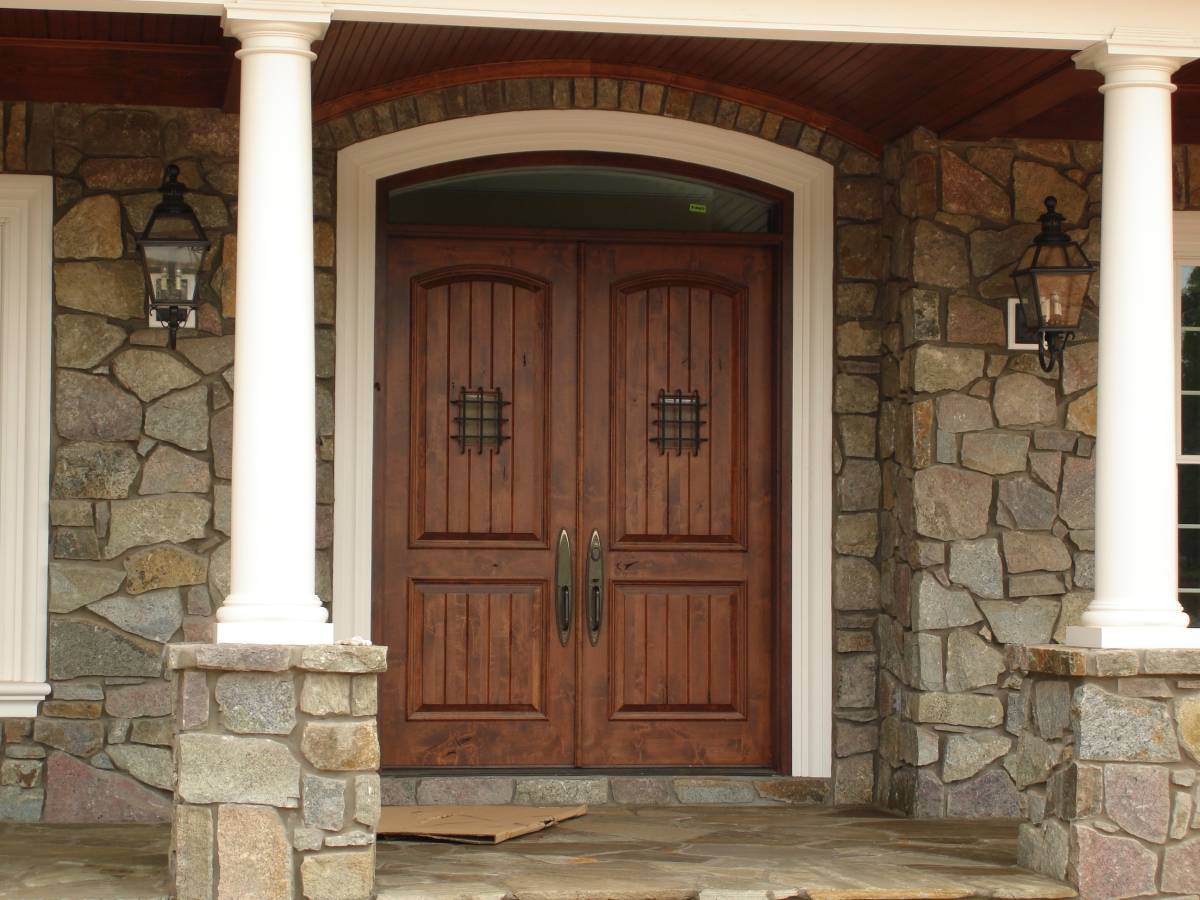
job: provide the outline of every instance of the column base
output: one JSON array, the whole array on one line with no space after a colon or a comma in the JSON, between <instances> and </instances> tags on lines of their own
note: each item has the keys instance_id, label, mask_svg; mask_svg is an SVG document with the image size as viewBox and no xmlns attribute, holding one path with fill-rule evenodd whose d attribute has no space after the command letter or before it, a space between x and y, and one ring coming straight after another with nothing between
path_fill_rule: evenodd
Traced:
<instances>
[{"instance_id":1,"label":"column base","mask_svg":"<svg viewBox=\"0 0 1200 900\"><path fill-rule=\"evenodd\" d=\"M1200 775L1195 720L1200 704L1200 653L1188 648L1084 649L1052 645L1009 645L1009 662L1023 677L1019 692L1009 692L1007 727L1027 750L1015 751L1022 771L1033 775L1021 784L1021 810L1029 820L1019 829L1018 864L1071 884L1081 897L1180 896L1200 886L1192 860L1200 834L1192 820L1193 788ZM1177 634L1180 629L1152 629Z\"/></svg>"},{"instance_id":2,"label":"column base","mask_svg":"<svg viewBox=\"0 0 1200 900\"><path fill-rule=\"evenodd\" d=\"M1097 649L1155 649L1172 648L1195 649L1200 648L1200 628L1163 627L1159 626L1081 626L1068 626L1065 637L1065 644L1069 646Z\"/></svg>"},{"instance_id":3,"label":"column base","mask_svg":"<svg viewBox=\"0 0 1200 900\"><path fill-rule=\"evenodd\" d=\"M183 898L242 897L374 897L375 833L381 806L377 712L377 675L386 669L387 647L176 644L168 646L166 664L176 677L174 826L170 854L174 895Z\"/></svg>"},{"instance_id":4,"label":"column base","mask_svg":"<svg viewBox=\"0 0 1200 900\"><path fill-rule=\"evenodd\" d=\"M220 644L244 644L313 645L330 644L334 643L334 627L332 623L266 621L268 622L218 622L216 626L216 642Z\"/></svg>"}]
</instances>

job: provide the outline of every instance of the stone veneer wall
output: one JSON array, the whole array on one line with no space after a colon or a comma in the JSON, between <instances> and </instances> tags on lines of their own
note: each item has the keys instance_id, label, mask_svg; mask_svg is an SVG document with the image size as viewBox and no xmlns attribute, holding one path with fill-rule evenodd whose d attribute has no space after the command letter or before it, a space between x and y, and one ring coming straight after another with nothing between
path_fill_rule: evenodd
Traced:
<instances>
[{"instance_id":1,"label":"stone veneer wall","mask_svg":"<svg viewBox=\"0 0 1200 900\"><path fill-rule=\"evenodd\" d=\"M1077 886L1081 900L1139 896L1196 896L1200 891L1200 663L1200 653L1189 650L1084 650L1050 646L1010 647L1009 664L1026 678L1016 723L1022 728L1019 752L1042 778L1022 786L1028 822L1019 829L1020 864Z\"/></svg>"},{"instance_id":2,"label":"stone veneer wall","mask_svg":"<svg viewBox=\"0 0 1200 900\"><path fill-rule=\"evenodd\" d=\"M1024 677L1006 664L1003 644L1045 644L1061 637L1090 601L1093 582L1093 493L1098 279L1094 280L1081 331L1068 348L1063 367L1042 373L1035 353L1006 350L1006 299L1013 294L1010 270L1038 228L1045 195L1055 195L1071 229L1094 261L1100 261L1101 145L1094 142L1030 141L948 142L920 129L887 148L884 232L891 258L884 308L880 455L884 458L881 616L878 621L881 732L876 800L918 816L1018 816L1029 804L1022 790L1050 775L1026 736ZM1200 146L1176 151L1176 205L1200 208Z\"/></svg>"},{"instance_id":3,"label":"stone veneer wall","mask_svg":"<svg viewBox=\"0 0 1200 900\"><path fill-rule=\"evenodd\" d=\"M0 818L48 821L162 819L169 809L171 687L162 677L160 646L170 640L205 640L228 580L228 491L236 214L236 118L213 111L0 102L0 170L56 175L56 429L50 666L54 692L36 720L5 720L0 778ZM1038 403L1057 382L1041 378L1027 353L1008 357L998 330L1010 263L1031 232L1027 211L970 211L1014 190L1014 178L1029 197L1050 169L1084 192L1089 215L1097 212L1099 145L1022 142L944 146L964 165L956 167L933 136L921 131L891 146L881 162L812 126L737 102L651 82L585 78L487 81L389 101L323 123L314 132L318 411L318 594L329 599L333 444L333 181L337 149L378 135L459 116L532 108L597 108L682 118L749 134L828 160L837 171L834 607L836 644L833 802L862 803L874 798L923 814L969 809L981 814L1011 808L1009 787L992 774L957 787L958 801L946 805L941 754L930 760L930 738L975 752L975 743L1006 737L994 726L923 722L917 693L935 692L937 705L977 704L972 692L1003 702L999 682L966 688L957 673L946 689L946 651L960 662L973 634L987 647L1012 635L1041 635L1028 618L1056 616L1063 595L1075 611L1087 600L1080 590L1035 602L998 599L1013 625L934 626L939 609L964 597L949 588L947 537L932 537L915 523L912 484L979 479L957 450L971 428L953 418L987 406L997 374L1029 375L1040 388L1010 404ZM206 260L198 338L182 340L177 355L162 349L163 333L146 329L133 239L149 213L165 163L177 162L214 247ZM1089 438L1055 450L1063 429L1047 427L1029 459L1031 477L1004 476L1013 503L1045 501L1039 478L1065 453L1075 495L1086 498ZM1200 148L1178 148L1179 204L1200 208ZM933 386L929 372L981 357L989 368L964 389ZM988 420L988 429L970 440L969 458L1013 446L1001 433L1033 426ZM960 545L960 576L974 549L985 577L996 577L998 544ZM924 585L931 618L910 616L909 591ZM988 494L985 531L994 541L1009 520L998 519ZM946 415L941 442L946 464L938 461L934 411ZM1086 387L1072 390L1077 416L1088 417ZM1087 382L1087 350L1072 353L1072 368ZM936 799L916 804L918 780ZM1069 413L1056 394L1055 426ZM1087 549L1077 555L1086 582ZM920 475L938 466L959 473Z\"/></svg>"},{"instance_id":4,"label":"stone veneer wall","mask_svg":"<svg viewBox=\"0 0 1200 900\"><path fill-rule=\"evenodd\" d=\"M213 613L227 591L231 417L234 392L233 345L238 118L217 111L0 102L0 170L55 176L54 289L54 458L51 512L49 674L53 690L36 719L4 720L0 788L0 820L87 821L166 821L171 811L173 688L162 666L163 644L173 640L209 640ZM213 245L204 262L197 332L181 339L176 354L165 349L165 330L147 328L143 276L134 243L155 203L166 163L178 163L192 203ZM319 593L328 599L332 476L332 329L317 330L318 407L322 437L318 515ZM318 177L316 194L317 318L326 327L333 316L333 241L330 178Z\"/></svg>"},{"instance_id":5,"label":"stone veneer wall","mask_svg":"<svg viewBox=\"0 0 1200 900\"><path fill-rule=\"evenodd\" d=\"M237 120L217 111L0 102L0 171L54 174L56 181L55 461L50 664L53 693L38 719L4 721L0 819L67 821L160 820L169 813L171 688L159 662L163 642L203 641L211 635L212 612L227 591L229 462L233 367ZM838 646L848 666L839 686L834 801L870 800L876 740L873 637L879 480L869 436L877 403L878 292L882 184L879 160L814 127L736 102L648 82L574 78L491 81L397 99L323 123L314 133L318 412L318 594L329 599L332 529L334 244L332 186L338 148L382 134L463 115L536 108L598 108L683 118L749 134L825 159L837 169L839 347L845 369L860 376L861 394L843 403L850 477L839 494L838 554L848 559L840 586ZM156 199L163 166L175 161L214 247L205 261L198 337L181 339L178 354L164 350L164 333L145 328L142 281L133 241Z\"/></svg>"},{"instance_id":6,"label":"stone veneer wall","mask_svg":"<svg viewBox=\"0 0 1200 900\"><path fill-rule=\"evenodd\" d=\"M838 371L849 377L840 378L835 414L837 486L835 494L837 586L835 590L837 674L834 732L835 762L829 799L838 803L862 803L871 801L878 731L875 689L877 661L873 631L879 591L878 556L881 475L876 450L880 334L879 291L884 274L880 253L883 187L880 160L815 127L736 101L648 81L585 77L500 80L456 86L378 104L327 121L314 132L319 169L333 166L337 149L381 135L454 118L528 109L602 109L683 119L748 134L831 162L836 172L836 243L835 288ZM724 795L746 799L739 785Z\"/></svg>"}]
</instances>

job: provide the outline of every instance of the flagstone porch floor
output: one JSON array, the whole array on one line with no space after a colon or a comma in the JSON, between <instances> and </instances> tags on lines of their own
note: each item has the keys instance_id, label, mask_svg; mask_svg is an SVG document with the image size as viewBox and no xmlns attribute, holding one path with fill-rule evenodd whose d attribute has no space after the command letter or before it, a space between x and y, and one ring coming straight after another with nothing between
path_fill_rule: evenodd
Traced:
<instances>
[{"instance_id":1,"label":"flagstone porch floor","mask_svg":"<svg viewBox=\"0 0 1200 900\"><path fill-rule=\"evenodd\" d=\"M840 808L664 807L656 808L595 808L585 817L493 847L430 842L384 841L378 846L378 892L380 900L692 900L770 900L791 897L831 900L930 898L1074 898L1071 888L1016 867L1016 823L1001 821L908 820L873 810ZM0 899L144 900L167 897L166 856L169 829L161 826L61 826L0 824Z\"/></svg>"}]
</instances>

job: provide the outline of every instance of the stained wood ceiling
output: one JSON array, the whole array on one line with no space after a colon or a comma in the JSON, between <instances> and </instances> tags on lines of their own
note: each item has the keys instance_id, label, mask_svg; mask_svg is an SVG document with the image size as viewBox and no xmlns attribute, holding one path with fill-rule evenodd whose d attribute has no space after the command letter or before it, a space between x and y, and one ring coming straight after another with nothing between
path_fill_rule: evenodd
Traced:
<instances>
[{"instance_id":1,"label":"stained wood ceiling","mask_svg":"<svg viewBox=\"0 0 1200 900\"><path fill-rule=\"evenodd\" d=\"M1096 74L1074 70L1066 51L861 44L650 36L335 22L319 48L313 74L313 98L318 117L361 106L376 99L491 76L570 75L583 73L649 75L689 87L831 120L859 143L878 145L922 125L949 137L977 138L993 136L1095 138L1100 136L1102 103ZM223 37L216 17L0 10L0 98L13 99L236 107L236 42ZM1200 142L1200 62L1179 72L1175 108L1177 141Z\"/></svg>"}]
</instances>

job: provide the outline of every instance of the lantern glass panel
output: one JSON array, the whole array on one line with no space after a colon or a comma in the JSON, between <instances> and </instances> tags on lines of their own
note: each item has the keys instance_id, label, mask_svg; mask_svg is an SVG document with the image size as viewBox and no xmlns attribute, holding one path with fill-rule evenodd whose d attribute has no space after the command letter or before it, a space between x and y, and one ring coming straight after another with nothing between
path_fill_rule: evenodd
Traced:
<instances>
[{"instance_id":1,"label":"lantern glass panel","mask_svg":"<svg viewBox=\"0 0 1200 900\"><path fill-rule=\"evenodd\" d=\"M199 271L205 248L203 245L184 243L152 242L142 242L142 248L153 301L157 305L194 305Z\"/></svg>"},{"instance_id":2,"label":"lantern glass panel","mask_svg":"<svg viewBox=\"0 0 1200 900\"><path fill-rule=\"evenodd\" d=\"M1090 276L1086 273L1063 272L1063 273L1041 272L1036 275L1043 327L1056 328L1073 328L1077 326L1081 316Z\"/></svg>"},{"instance_id":3,"label":"lantern glass panel","mask_svg":"<svg viewBox=\"0 0 1200 900\"><path fill-rule=\"evenodd\" d=\"M1040 312L1035 281L1033 275L1026 271L1014 277L1018 293L1021 313L1026 328L1035 329L1041 326Z\"/></svg>"}]
</instances>

